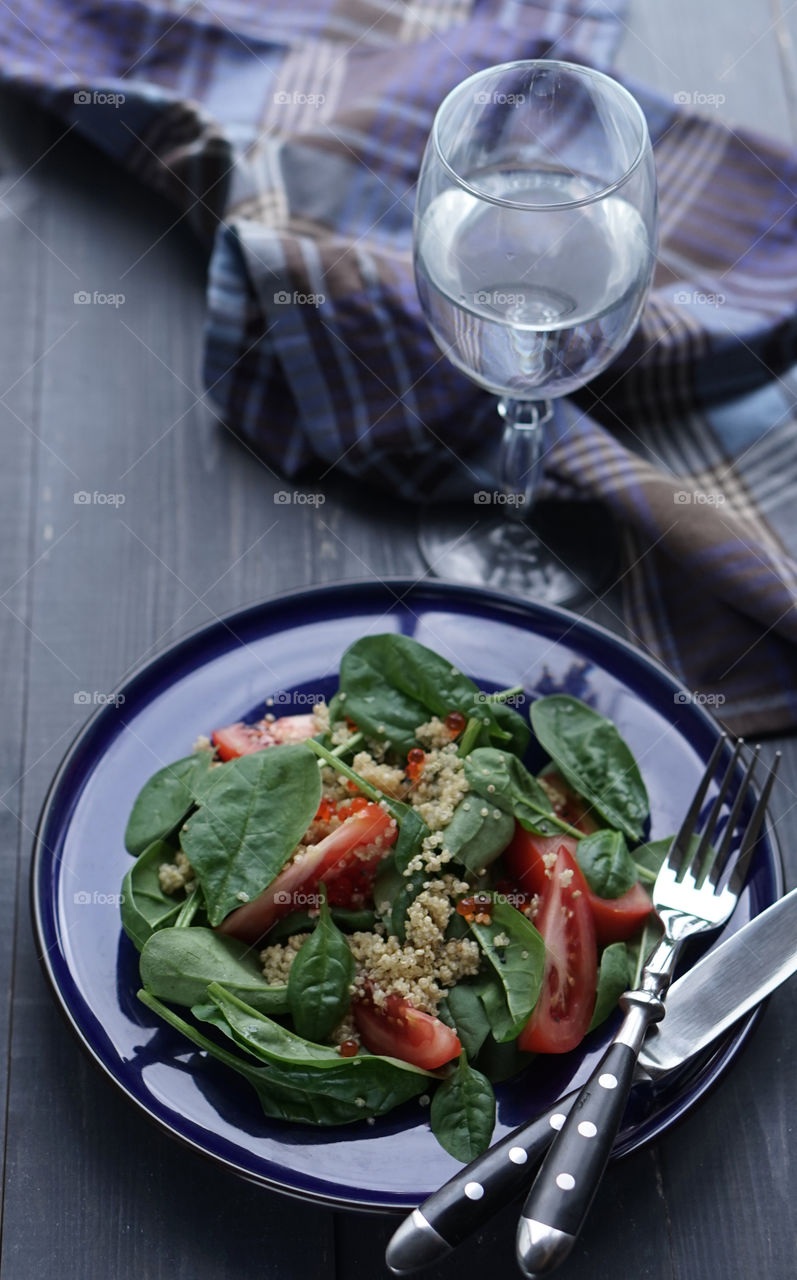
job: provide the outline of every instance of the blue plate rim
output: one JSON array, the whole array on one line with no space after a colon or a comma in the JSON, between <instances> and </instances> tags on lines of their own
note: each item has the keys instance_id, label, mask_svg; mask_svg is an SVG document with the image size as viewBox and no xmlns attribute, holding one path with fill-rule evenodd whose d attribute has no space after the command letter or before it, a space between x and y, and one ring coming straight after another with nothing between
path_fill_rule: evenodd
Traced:
<instances>
[{"instance_id":1,"label":"blue plate rim","mask_svg":"<svg viewBox=\"0 0 797 1280\"><path fill-rule=\"evenodd\" d=\"M365 598L388 592L393 597L386 614L415 594L429 598L456 597L484 606L494 602L504 617L510 612L527 622L534 617L569 624L568 633L586 632L627 656L638 669L645 669L676 692L682 688L677 679L662 663L604 626L562 607L531 600L519 600L507 593L440 579L420 580L392 574L378 579L347 579L285 591L231 611L197 627L127 670L104 704L97 707L71 741L48 787L35 829L29 881L29 896L32 924L39 963L56 1004L71 1031L96 1068L157 1128L186 1148L244 1180L288 1196L325 1207L364 1212L405 1212L417 1205L417 1200L356 1199L289 1185L263 1174L256 1174L186 1135L148 1108L114 1072L78 1024L51 962L45 931L45 909L53 904L41 900L42 869L49 853L43 838L59 793L76 758L103 723L114 715L114 697L130 691L157 666L168 664L215 633L225 630L235 636L235 629L262 613L307 603L339 602L344 591ZM697 1062L703 1064L688 1094L670 1105L668 1115L657 1118L643 1134L634 1135L611 1153L618 1160L653 1142L676 1125L718 1085L727 1070L746 1045L766 1007L766 999L731 1028ZM782 897L785 887L782 853L775 827L770 823L765 831L771 848L771 872L776 898ZM722 729L702 704L691 703L691 712L716 739Z\"/></svg>"}]
</instances>

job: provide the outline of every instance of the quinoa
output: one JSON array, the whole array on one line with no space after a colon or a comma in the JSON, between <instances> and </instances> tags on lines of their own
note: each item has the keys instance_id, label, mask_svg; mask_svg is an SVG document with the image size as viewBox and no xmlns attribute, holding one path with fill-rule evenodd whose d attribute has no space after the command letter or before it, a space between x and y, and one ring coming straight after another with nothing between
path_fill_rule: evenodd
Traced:
<instances>
[{"instance_id":1,"label":"quinoa","mask_svg":"<svg viewBox=\"0 0 797 1280\"><path fill-rule=\"evenodd\" d=\"M291 965L300 948L310 935L309 933L297 933L286 939L284 943L274 944L261 951L259 957L262 968L263 976L270 985L286 985Z\"/></svg>"},{"instance_id":2,"label":"quinoa","mask_svg":"<svg viewBox=\"0 0 797 1280\"><path fill-rule=\"evenodd\" d=\"M163 892L170 895L176 894L182 889L188 890L194 887L191 883L194 879L194 871L186 856L182 851L177 851L174 863L164 863L159 866L158 875L160 886Z\"/></svg>"},{"instance_id":3,"label":"quinoa","mask_svg":"<svg viewBox=\"0 0 797 1280\"><path fill-rule=\"evenodd\" d=\"M403 799L406 794L409 783L402 769L376 760L370 752L361 751L353 758L352 767L365 781L379 790L386 795L396 799Z\"/></svg>"},{"instance_id":4,"label":"quinoa","mask_svg":"<svg viewBox=\"0 0 797 1280\"><path fill-rule=\"evenodd\" d=\"M458 757L456 745L449 740L445 747L428 751L423 765L423 769L409 796L410 802L417 809L431 831L438 831L449 823L458 804L469 790L464 771L464 761Z\"/></svg>"},{"instance_id":5,"label":"quinoa","mask_svg":"<svg viewBox=\"0 0 797 1280\"><path fill-rule=\"evenodd\" d=\"M348 941L357 966L353 994L363 996L367 991L377 1008L384 1005L389 995L396 994L410 1000L416 1009L433 1014L445 992L464 976L475 974L479 967L480 955L477 943L469 938L445 939L445 930L454 908L453 895L467 889L467 884L450 876L429 881L408 908L406 941L402 944L394 934L384 938L374 933L360 932L352 934Z\"/></svg>"},{"instance_id":6,"label":"quinoa","mask_svg":"<svg viewBox=\"0 0 797 1280\"><path fill-rule=\"evenodd\" d=\"M415 730L415 735L421 746L428 750L440 749L451 744L452 736L445 724L439 717L435 716Z\"/></svg>"}]
</instances>

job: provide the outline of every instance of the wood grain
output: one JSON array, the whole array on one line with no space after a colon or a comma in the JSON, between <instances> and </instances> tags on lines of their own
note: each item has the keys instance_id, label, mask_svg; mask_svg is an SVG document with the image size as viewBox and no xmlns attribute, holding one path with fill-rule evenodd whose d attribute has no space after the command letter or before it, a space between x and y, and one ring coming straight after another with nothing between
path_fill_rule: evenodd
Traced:
<instances>
[{"instance_id":1,"label":"wood grain","mask_svg":"<svg viewBox=\"0 0 797 1280\"><path fill-rule=\"evenodd\" d=\"M9 1049L0 1066L0 1086L7 1097L2 1268L14 1280L214 1278L225 1275L379 1277L394 1219L339 1214L280 1198L227 1177L156 1132L92 1070L61 1024L40 976L28 924L26 878L31 829L58 759L86 713L74 694L109 691L129 667L202 622L257 599L310 583L421 573L413 512L336 483L319 509L273 502L283 483L225 431L201 396L199 373L204 275L203 252L169 206L149 195L92 149L14 96L3 95L3 134L14 141L0 156L0 194L34 165L8 196L9 212L0 217L0 278L4 307L0 348L0 601L0 659L3 663L5 732L0 749L0 857L0 1011ZM794 983L775 995L753 1041L717 1091L662 1141L610 1168L582 1243L565 1272L571 1280L715 1280L791 1280L797 1224L790 1133L795 1097L797 990ZM632 0L620 67L661 92L724 95L722 118L788 140L797 138L770 9L755 0L673 0L665 7ZM514 1274L514 1208L510 1207L475 1241L431 1274L447 1280ZM797 745L791 739L775 804L787 833L797 794ZM74 303L80 290L125 294L119 307ZM123 503L74 502L78 492L122 495ZM597 605L592 615L615 626L610 605ZM797 882L797 856L788 849L787 879ZM783 30L795 32L795 14L788 13Z\"/></svg>"}]
</instances>

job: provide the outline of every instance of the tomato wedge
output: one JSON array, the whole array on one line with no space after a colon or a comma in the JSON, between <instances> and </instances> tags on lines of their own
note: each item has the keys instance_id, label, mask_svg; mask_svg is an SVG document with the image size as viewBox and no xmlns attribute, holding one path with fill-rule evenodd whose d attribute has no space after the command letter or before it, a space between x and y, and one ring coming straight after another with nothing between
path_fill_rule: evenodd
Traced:
<instances>
[{"instance_id":1,"label":"tomato wedge","mask_svg":"<svg viewBox=\"0 0 797 1280\"><path fill-rule=\"evenodd\" d=\"M588 899L595 926L597 944L601 947L617 941L625 941L635 936L643 925L653 909L651 898L643 886L638 883L623 895L614 899L601 898L588 889Z\"/></svg>"},{"instance_id":2,"label":"tomato wedge","mask_svg":"<svg viewBox=\"0 0 797 1280\"><path fill-rule=\"evenodd\" d=\"M300 742L315 735L319 731L313 714L282 717L272 721L262 720L252 724L237 722L217 730L211 736L221 761L226 761L263 750L269 746Z\"/></svg>"},{"instance_id":3,"label":"tomato wedge","mask_svg":"<svg viewBox=\"0 0 797 1280\"><path fill-rule=\"evenodd\" d=\"M397 824L380 805L366 802L364 808L358 808L333 832L315 845L309 847L284 866L273 882L256 898L232 912L218 927L219 931L253 944L282 916L313 905L319 882L327 886L328 901L334 906L361 906L370 888L377 867L397 838Z\"/></svg>"},{"instance_id":4,"label":"tomato wedge","mask_svg":"<svg viewBox=\"0 0 797 1280\"><path fill-rule=\"evenodd\" d=\"M545 965L541 993L536 1007L517 1042L521 1050L541 1053L565 1053L576 1047L587 1033L594 1006L597 986L597 949L594 923L588 899L588 887L572 852L575 842L556 837L544 838L534 836L519 826L505 855L510 871L521 891L538 895L541 900L534 922L546 944Z\"/></svg>"},{"instance_id":5,"label":"tomato wedge","mask_svg":"<svg viewBox=\"0 0 797 1280\"><path fill-rule=\"evenodd\" d=\"M653 909L651 897L639 882L623 895L613 899L600 897L591 890L579 869L583 881L582 888L590 907L594 924L597 944L602 947L613 942L629 940L636 935ZM578 842L573 837L564 836L542 837L526 831L518 825L513 840L503 855L514 885L523 892L542 895L545 883L539 877L545 872L540 860L563 846L575 861Z\"/></svg>"},{"instance_id":6,"label":"tomato wedge","mask_svg":"<svg viewBox=\"0 0 797 1280\"><path fill-rule=\"evenodd\" d=\"M363 1043L371 1052L394 1057L426 1070L435 1070L460 1055L462 1047L456 1032L437 1018L415 1008L409 1000L397 994L390 994L383 1007L377 1007L370 998L358 999L353 1005L354 1019Z\"/></svg>"}]
</instances>

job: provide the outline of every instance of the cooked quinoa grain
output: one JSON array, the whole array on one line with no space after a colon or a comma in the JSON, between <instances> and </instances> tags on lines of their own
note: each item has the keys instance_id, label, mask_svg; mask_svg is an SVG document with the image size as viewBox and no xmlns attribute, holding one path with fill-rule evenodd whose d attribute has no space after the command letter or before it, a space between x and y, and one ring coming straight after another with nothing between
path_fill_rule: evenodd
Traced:
<instances>
[{"instance_id":1,"label":"cooked quinoa grain","mask_svg":"<svg viewBox=\"0 0 797 1280\"><path fill-rule=\"evenodd\" d=\"M194 872L186 856L181 850L177 852L174 863L164 863L160 865L158 872L160 886L163 892L171 895L177 893L181 889L187 890L194 878Z\"/></svg>"}]
</instances>

